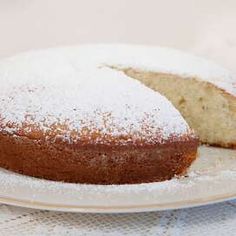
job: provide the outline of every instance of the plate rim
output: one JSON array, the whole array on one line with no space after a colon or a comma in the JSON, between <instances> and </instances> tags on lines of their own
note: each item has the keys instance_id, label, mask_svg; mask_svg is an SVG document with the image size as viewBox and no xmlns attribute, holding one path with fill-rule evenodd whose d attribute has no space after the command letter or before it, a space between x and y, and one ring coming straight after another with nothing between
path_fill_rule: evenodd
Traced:
<instances>
[{"instance_id":1,"label":"plate rim","mask_svg":"<svg viewBox=\"0 0 236 236\"><path fill-rule=\"evenodd\" d=\"M144 212L159 211L172 210L183 209L213 204L227 201L236 199L236 192L228 195L220 195L213 198L207 199L206 198L202 199L197 199L185 201L179 201L170 203L154 204L135 205L125 206L83 206L62 204L58 204L46 203L38 201L33 201L14 198L6 197L0 195L0 203L18 207L23 207L33 209L46 210L62 212L66 212L89 213L133 213Z\"/></svg>"}]
</instances>

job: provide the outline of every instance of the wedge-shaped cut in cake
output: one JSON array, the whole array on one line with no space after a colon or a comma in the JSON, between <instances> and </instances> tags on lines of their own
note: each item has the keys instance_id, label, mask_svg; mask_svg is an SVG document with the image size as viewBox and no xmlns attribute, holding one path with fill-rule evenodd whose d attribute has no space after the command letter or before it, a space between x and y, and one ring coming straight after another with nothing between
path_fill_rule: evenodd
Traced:
<instances>
[{"instance_id":1,"label":"wedge-shaped cut in cake","mask_svg":"<svg viewBox=\"0 0 236 236\"><path fill-rule=\"evenodd\" d=\"M79 49L81 53L86 51L87 54L96 51L96 57L93 61L99 61L116 69L122 70L127 75L140 81L149 87L159 92L168 98L181 113L188 123L196 132L200 138L201 142L206 144L232 148L236 148L236 78L230 72L214 63L204 59L181 52L177 50L159 47L132 46L122 45L99 45L101 46L88 47L83 49Z\"/></svg>"},{"instance_id":2,"label":"wedge-shaped cut in cake","mask_svg":"<svg viewBox=\"0 0 236 236\"><path fill-rule=\"evenodd\" d=\"M181 113L190 126L190 127L194 129L199 136L202 143L224 147L229 147L236 148L236 97L228 90L223 89L214 83L197 78L199 77L184 76L165 73L149 72L128 69L124 72L130 76L139 80L149 87L159 92L168 98ZM233 82L231 86L234 86Z\"/></svg>"}]
</instances>

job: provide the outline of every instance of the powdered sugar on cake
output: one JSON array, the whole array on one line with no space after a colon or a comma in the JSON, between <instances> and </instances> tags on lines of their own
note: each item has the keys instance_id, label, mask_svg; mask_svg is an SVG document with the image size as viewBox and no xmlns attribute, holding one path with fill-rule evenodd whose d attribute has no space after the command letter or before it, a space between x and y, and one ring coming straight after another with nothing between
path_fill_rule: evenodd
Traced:
<instances>
[{"instance_id":1,"label":"powdered sugar on cake","mask_svg":"<svg viewBox=\"0 0 236 236\"><path fill-rule=\"evenodd\" d=\"M162 142L173 136L181 136L192 132L180 114L171 104L167 99L138 82L128 77L122 73L103 66L91 64L78 64L74 63L62 53L57 54L52 51L43 52L28 54L18 58L11 58L4 61L0 64L1 90L0 98L1 102L0 110L2 130L19 135L27 135L33 130L39 130L49 134L48 136L52 137L51 131L56 133L55 139L61 138L66 141L75 141L86 138L88 142L105 143L116 140L116 143L122 144L144 140L145 143Z\"/></svg>"},{"instance_id":2,"label":"powdered sugar on cake","mask_svg":"<svg viewBox=\"0 0 236 236\"><path fill-rule=\"evenodd\" d=\"M191 133L190 129L180 114L167 99L136 81L130 78L123 73L110 68L110 66L125 68L137 68L141 70L174 73L180 74L187 78L193 76L210 82L229 93L236 95L235 81L227 70L203 59L188 55L175 50L165 48L121 45L87 45L76 47L58 48L26 53L0 61L1 92L0 97L1 130L18 135L23 130L26 135L35 128L51 135L52 127L56 138L62 139L70 142L90 136L91 142L104 143L118 138L120 143L134 142L142 140L146 142L163 142L171 137L176 137Z\"/></svg>"},{"instance_id":3,"label":"powdered sugar on cake","mask_svg":"<svg viewBox=\"0 0 236 236\"><path fill-rule=\"evenodd\" d=\"M232 94L236 96L236 79L228 70L208 60L182 52L178 50L162 47L153 47L134 45L85 45L85 46L74 48L69 48L61 49L64 53L72 57L76 56L77 54L84 55L84 58L87 58L90 64L92 62L96 64L102 63L123 68L133 68L146 71L159 72L182 75L183 78L196 77L197 79L207 81L224 90L228 93Z\"/></svg>"},{"instance_id":4,"label":"powdered sugar on cake","mask_svg":"<svg viewBox=\"0 0 236 236\"><path fill-rule=\"evenodd\" d=\"M191 77L196 77L201 80L207 81L213 84L229 93L236 95L236 79L228 70L208 60L182 52L178 50L162 47L152 47L136 45L109 44L103 45L97 44L93 45L87 45L67 47L57 48L53 48L45 50L40 50L33 52L23 53L11 58L7 59L7 61L15 64L14 66L17 68L16 73L20 71L24 74L21 75L17 74L18 78L22 78L27 72L19 68L23 65L19 61L24 60L26 64L30 61L37 61L43 64L47 69L44 71L40 68L42 64L36 63L30 68L34 68L40 76L48 77L47 73L50 71L50 75L58 76L62 73L66 74L71 67L64 65L69 61L76 67L89 67L102 65L119 66L123 68L131 67L147 71L159 72L177 74L181 75L186 78ZM53 70L51 58L55 61L55 59L62 69ZM1 62L0 68L5 67L7 63Z\"/></svg>"}]
</instances>

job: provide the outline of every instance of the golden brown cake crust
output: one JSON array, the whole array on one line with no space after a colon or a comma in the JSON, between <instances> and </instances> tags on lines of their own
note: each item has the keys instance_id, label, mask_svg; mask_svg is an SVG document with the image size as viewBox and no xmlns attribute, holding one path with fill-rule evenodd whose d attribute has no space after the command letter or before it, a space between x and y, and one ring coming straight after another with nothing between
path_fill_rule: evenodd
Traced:
<instances>
[{"instance_id":1,"label":"golden brown cake crust","mask_svg":"<svg viewBox=\"0 0 236 236\"><path fill-rule=\"evenodd\" d=\"M168 141L162 144L148 145L143 145L139 146L135 145L116 146L112 145L83 145L63 143L48 143L42 140L35 140L22 136L14 136L6 134L0 134L0 166L13 171L31 176L53 180L77 183L102 184L128 184L161 181L170 179L174 176L184 174L191 163L195 160L198 143L197 139L191 138L175 141Z\"/></svg>"}]
</instances>

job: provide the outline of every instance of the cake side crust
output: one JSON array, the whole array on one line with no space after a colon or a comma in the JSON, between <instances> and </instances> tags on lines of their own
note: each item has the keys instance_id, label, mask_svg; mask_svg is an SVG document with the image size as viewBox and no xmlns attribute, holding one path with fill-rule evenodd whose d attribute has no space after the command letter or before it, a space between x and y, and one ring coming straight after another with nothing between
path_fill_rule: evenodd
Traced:
<instances>
[{"instance_id":1,"label":"cake side crust","mask_svg":"<svg viewBox=\"0 0 236 236\"><path fill-rule=\"evenodd\" d=\"M162 144L141 146L128 145L124 146L91 145L87 145L79 147L75 145L63 143L56 143L52 144L46 142L33 140L26 137L20 137L4 134L0 134L0 166L12 171L31 176L57 181L92 184L129 184L151 182L161 181L170 179L176 175L181 175L186 173L187 169L196 158L198 140L192 137L187 141L170 141Z\"/></svg>"}]
</instances>

